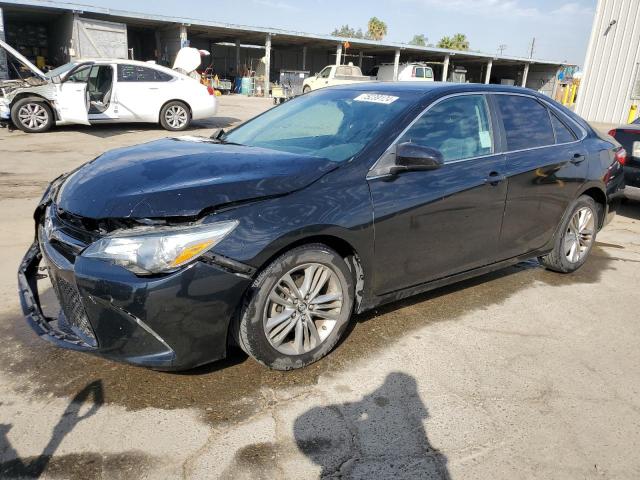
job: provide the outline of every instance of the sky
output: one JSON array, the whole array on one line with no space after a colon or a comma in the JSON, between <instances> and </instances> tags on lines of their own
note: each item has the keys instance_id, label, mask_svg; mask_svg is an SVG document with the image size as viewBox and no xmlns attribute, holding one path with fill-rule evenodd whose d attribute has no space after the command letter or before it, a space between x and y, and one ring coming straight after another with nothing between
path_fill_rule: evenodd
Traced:
<instances>
[{"instance_id":1,"label":"sky","mask_svg":"<svg viewBox=\"0 0 640 480\"><path fill-rule=\"evenodd\" d=\"M102 0L94 3L103 7L164 15L170 15L245 25L288 29L311 33L330 34L333 29L344 24L365 30L369 17L376 16L387 23L388 31L385 41L409 42L414 34L424 34L430 43L436 43L442 36L463 33L469 38L471 49L495 54L500 44L506 45L504 55L529 56L531 41L535 37L534 58L556 61L565 61L579 65L583 64L597 0L353 0L251 0L208 2L189 0L156 0L152 1L132 0Z\"/></svg>"}]
</instances>

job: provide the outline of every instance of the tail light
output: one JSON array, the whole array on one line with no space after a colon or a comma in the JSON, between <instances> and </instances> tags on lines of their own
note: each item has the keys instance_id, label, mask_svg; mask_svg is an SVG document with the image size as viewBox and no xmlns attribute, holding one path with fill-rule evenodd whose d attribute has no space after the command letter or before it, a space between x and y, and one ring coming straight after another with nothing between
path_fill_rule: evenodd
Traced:
<instances>
[{"instance_id":1,"label":"tail light","mask_svg":"<svg viewBox=\"0 0 640 480\"><path fill-rule=\"evenodd\" d=\"M608 132L608 136L609 134L610 136L615 138L617 130L616 129L612 129Z\"/></svg>"},{"instance_id":2,"label":"tail light","mask_svg":"<svg viewBox=\"0 0 640 480\"><path fill-rule=\"evenodd\" d=\"M623 148L621 148L617 150L615 154L615 158L618 163L622 165L625 165L627 156L627 151Z\"/></svg>"},{"instance_id":3,"label":"tail light","mask_svg":"<svg viewBox=\"0 0 640 480\"><path fill-rule=\"evenodd\" d=\"M211 95L215 95L215 91L211 86L207 86L207 90L210 96Z\"/></svg>"}]
</instances>

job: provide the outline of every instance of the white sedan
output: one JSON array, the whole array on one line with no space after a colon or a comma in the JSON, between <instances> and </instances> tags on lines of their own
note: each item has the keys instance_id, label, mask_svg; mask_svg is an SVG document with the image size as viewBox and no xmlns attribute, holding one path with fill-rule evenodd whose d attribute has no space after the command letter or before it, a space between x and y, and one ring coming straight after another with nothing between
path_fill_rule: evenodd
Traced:
<instances>
[{"instance_id":1,"label":"white sedan","mask_svg":"<svg viewBox=\"0 0 640 480\"><path fill-rule=\"evenodd\" d=\"M11 122L24 132L37 133L47 131L52 125L133 122L160 123L166 130L177 131L186 129L192 120L209 118L215 115L217 108L217 100L213 90L183 72L189 73L198 67L200 60L199 53L192 63L181 65L180 72L153 63L118 59L103 59L79 61L66 64L45 74L18 52L1 40L0 45L26 68L31 71L32 76L24 76L24 69L15 69L23 78L16 80L0 81L0 121Z\"/></svg>"}]
</instances>

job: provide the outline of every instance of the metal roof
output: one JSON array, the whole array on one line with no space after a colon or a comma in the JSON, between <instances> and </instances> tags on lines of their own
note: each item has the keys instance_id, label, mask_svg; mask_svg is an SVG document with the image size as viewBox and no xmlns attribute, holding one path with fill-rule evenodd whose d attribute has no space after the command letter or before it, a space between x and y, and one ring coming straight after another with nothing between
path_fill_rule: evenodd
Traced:
<instances>
[{"instance_id":1,"label":"metal roof","mask_svg":"<svg viewBox=\"0 0 640 480\"><path fill-rule=\"evenodd\" d=\"M399 49L406 53L411 53L443 57L448 54L453 57L473 61L490 60L507 63L526 63L561 66L567 63L515 56L509 56L470 51L451 50L432 47L424 47L395 42L389 42L352 38L347 38L267 27L259 27L211 21L186 17L177 17L128 11L78 3L42 0L0 0L0 7L12 10L19 8L32 8L75 12L89 14L95 18L122 22L132 26L149 27L170 23L188 25L190 37L213 36L219 41L234 41L238 39L245 43L263 44L265 34L271 34L273 47L294 45L333 48L338 44L347 41L351 44L351 51L362 51L369 54L390 54Z\"/></svg>"}]
</instances>

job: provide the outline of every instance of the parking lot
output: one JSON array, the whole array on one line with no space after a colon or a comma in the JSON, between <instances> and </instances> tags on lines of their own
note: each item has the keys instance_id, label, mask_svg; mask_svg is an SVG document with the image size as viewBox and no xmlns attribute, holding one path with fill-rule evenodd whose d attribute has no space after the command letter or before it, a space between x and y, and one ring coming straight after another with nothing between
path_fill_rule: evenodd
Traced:
<instances>
[{"instance_id":1,"label":"parking lot","mask_svg":"<svg viewBox=\"0 0 640 480\"><path fill-rule=\"evenodd\" d=\"M345 478L468 478L495 479L534 478L601 478L634 479L640 478L640 360L637 288L640 277L640 201L628 201L613 222L602 232L587 264L573 276L550 273L533 261L380 308L357 317L353 330L330 356L304 369L291 372L271 371L235 351L224 361L182 373L162 373L120 364L53 347L37 338L23 321L16 291L16 269L33 238L32 212L47 182L107 150L168 136L157 126L64 127L34 136L0 129L0 247L3 251L0 290L0 478L173 478L305 479L322 477ZM186 135L206 135L254 116L273 104L269 99L223 96L218 117L206 122L196 122Z\"/></svg>"}]
</instances>

